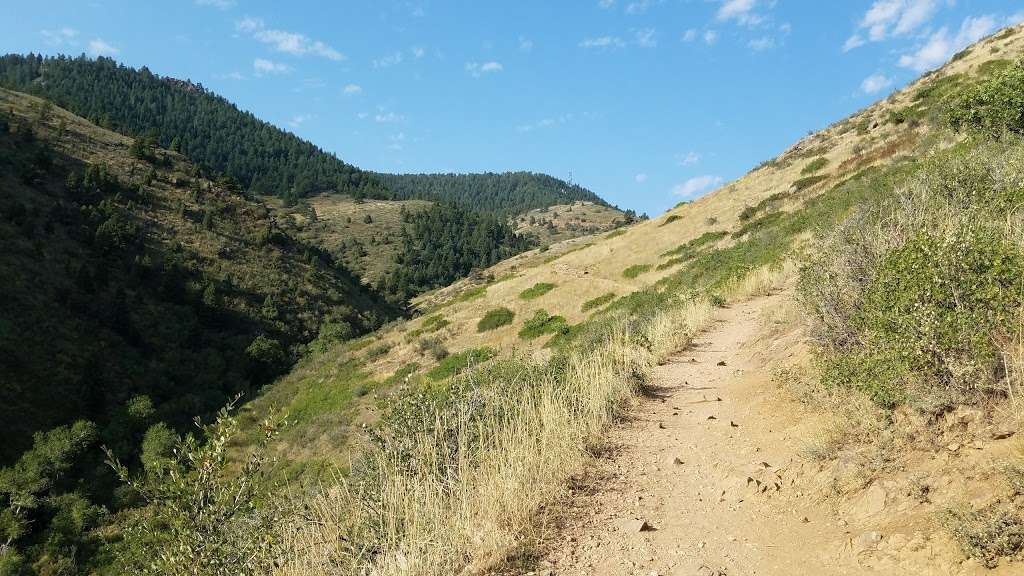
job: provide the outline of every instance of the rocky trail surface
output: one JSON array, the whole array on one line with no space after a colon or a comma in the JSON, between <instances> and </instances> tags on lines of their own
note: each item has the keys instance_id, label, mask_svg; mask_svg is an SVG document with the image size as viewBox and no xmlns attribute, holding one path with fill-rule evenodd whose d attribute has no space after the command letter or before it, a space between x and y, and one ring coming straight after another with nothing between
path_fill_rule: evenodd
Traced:
<instances>
[{"instance_id":1,"label":"rocky trail surface","mask_svg":"<svg viewBox=\"0 0 1024 576\"><path fill-rule=\"evenodd\" d=\"M575 486L536 573L554 575L698 575L702 576L912 574L916 575L1019 574L1019 564L988 570L963 557L947 537L935 534L933 516L913 513L917 501L902 496L898 483L876 481L843 497L828 493L843 463L814 462L803 456L809 438L821 427L823 416L812 414L784 394L772 380L773 367L791 364L804 348L799 330L770 320L771 314L787 305L784 293L751 300L723 310L715 324L688 349L678 352L656 371L643 398L626 423L610 433L609 449Z\"/></svg>"}]
</instances>

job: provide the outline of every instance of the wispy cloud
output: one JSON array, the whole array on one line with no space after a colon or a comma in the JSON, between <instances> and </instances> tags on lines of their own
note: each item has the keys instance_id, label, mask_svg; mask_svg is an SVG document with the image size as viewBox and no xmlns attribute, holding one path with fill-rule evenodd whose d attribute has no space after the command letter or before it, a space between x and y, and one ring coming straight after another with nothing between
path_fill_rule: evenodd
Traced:
<instances>
[{"instance_id":1,"label":"wispy cloud","mask_svg":"<svg viewBox=\"0 0 1024 576\"><path fill-rule=\"evenodd\" d=\"M678 154L676 157L676 163L680 166L688 166L696 164L700 161L701 157L699 154L694 151L690 151L684 154Z\"/></svg>"},{"instance_id":2,"label":"wispy cloud","mask_svg":"<svg viewBox=\"0 0 1024 576\"><path fill-rule=\"evenodd\" d=\"M372 64L374 68L386 68L400 64L405 60L402 52L396 52L374 60Z\"/></svg>"},{"instance_id":3,"label":"wispy cloud","mask_svg":"<svg viewBox=\"0 0 1024 576\"><path fill-rule=\"evenodd\" d=\"M842 47L844 52L857 48L870 41L877 42L893 37L910 35L920 29L934 17L941 5L940 0L875 0L860 20L856 32L847 39Z\"/></svg>"},{"instance_id":4,"label":"wispy cloud","mask_svg":"<svg viewBox=\"0 0 1024 576\"><path fill-rule=\"evenodd\" d=\"M288 65L261 58L256 58L253 62L253 70L257 75L274 74L281 74L289 72L291 69Z\"/></svg>"},{"instance_id":5,"label":"wispy cloud","mask_svg":"<svg viewBox=\"0 0 1024 576\"><path fill-rule=\"evenodd\" d=\"M755 52L765 51L775 47L776 43L775 39L769 36L761 36L761 37L753 39L748 42L748 47Z\"/></svg>"},{"instance_id":6,"label":"wispy cloud","mask_svg":"<svg viewBox=\"0 0 1024 576\"><path fill-rule=\"evenodd\" d=\"M718 32L714 30L707 30L703 35L703 39L704 43L708 45L713 45L717 41L718 37Z\"/></svg>"},{"instance_id":7,"label":"wispy cloud","mask_svg":"<svg viewBox=\"0 0 1024 576\"><path fill-rule=\"evenodd\" d=\"M544 118L535 122L516 126L516 131L520 133L527 133L542 129L563 125L573 121L575 118L575 114L570 113L557 116Z\"/></svg>"},{"instance_id":8,"label":"wispy cloud","mask_svg":"<svg viewBox=\"0 0 1024 576\"><path fill-rule=\"evenodd\" d=\"M113 56L119 54L120 50L99 37L89 41L87 50L88 54L94 57L103 56Z\"/></svg>"},{"instance_id":9,"label":"wispy cloud","mask_svg":"<svg viewBox=\"0 0 1024 576\"><path fill-rule=\"evenodd\" d=\"M864 79L861 84L861 90L867 94L874 94L892 85L894 80L881 74L874 74Z\"/></svg>"},{"instance_id":10,"label":"wispy cloud","mask_svg":"<svg viewBox=\"0 0 1024 576\"><path fill-rule=\"evenodd\" d=\"M646 182L649 176L645 173L637 173L634 178L635 182L641 184Z\"/></svg>"},{"instance_id":11,"label":"wispy cloud","mask_svg":"<svg viewBox=\"0 0 1024 576\"><path fill-rule=\"evenodd\" d=\"M534 43L531 39L521 36L520 35L518 47L521 52L531 52L534 47Z\"/></svg>"},{"instance_id":12,"label":"wispy cloud","mask_svg":"<svg viewBox=\"0 0 1024 576\"><path fill-rule=\"evenodd\" d=\"M392 111L388 111L380 107L378 111L374 116L374 121L378 123L398 123L404 121L405 117Z\"/></svg>"},{"instance_id":13,"label":"wispy cloud","mask_svg":"<svg viewBox=\"0 0 1024 576\"><path fill-rule=\"evenodd\" d=\"M740 25L749 26L755 26L764 22L766 17L755 11L758 5L758 0L725 0L719 8L716 14L716 18L720 21L734 21Z\"/></svg>"},{"instance_id":14,"label":"wispy cloud","mask_svg":"<svg viewBox=\"0 0 1024 576\"><path fill-rule=\"evenodd\" d=\"M598 0L598 7L602 9L609 9L613 8L616 2L615 0Z\"/></svg>"},{"instance_id":15,"label":"wispy cloud","mask_svg":"<svg viewBox=\"0 0 1024 576\"><path fill-rule=\"evenodd\" d=\"M213 7L222 10L227 10L235 6L236 4L235 0L195 0L195 5Z\"/></svg>"},{"instance_id":16,"label":"wispy cloud","mask_svg":"<svg viewBox=\"0 0 1024 576\"><path fill-rule=\"evenodd\" d=\"M485 63L469 62L465 63L465 70L471 74L474 77L478 78L485 74L494 73L503 71L503 66L501 63L494 61L483 62Z\"/></svg>"},{"instance_id":17,"label":"wispy cloud","mask_svg":"<svg viewBox=\"0 0 1024 576\"><path fill-rule=\"evenodd\" d=\"M609 35L586 38L578 43L578 47L598 51L607 51L625 48L630 45L645 48L652 48L657 46L656 30L652 28L632 29L631 32L633 37L627 40L619 36Z\"/></svg>"},{"instance_id":18,"label":"wispy cloud","mask_svg":"<svg viewBox=\"0 0 1024 576\"><path fill-rule=\"evenodd\" d=\"M712 175L704 175L691 178L673 188L672 193L687 199L694 199L710 189L723 183L723 177Z\"/></svg>"},{"instance_id":19,"label":"wispy cloud","mask_svg":"<svg viewBox=\"0 0 1024 576\"><path fill-rule=\"evenodd\" d=\"M342 92L347 95L354 95L362 93L363 89L360 85L351 83L343 86Z\"/></svg>"},{"instance_id":20,"label":"wispy cloud","mask_svg":"<svg viewBox=\"0 0 1024 576\"><path fill-rule=\"evenodd\" d=\"M288 126L294 129L298 128L305 123L313 118L313 116L304 114L300 114L294 116L287 121Z\"/></svg>"},{"instance_id":21,"label":"wispy cloud","mask_svg":"<svg viewBox=\"0 0 1024 576\"><path fill-rule=\"evenodd\" d=\"M69 27L64 27L54 30L42 30L41 33L47 43L56 46L62 46L71 44L75 44L78 35L78 31Z\"/></svg>"},{"instance_id":22,"label":"wispy cloud","mask_svg":"<svg viewBox=\"0 0 1024 576\"><path fill-rule=\"evenodd\" d=\"M948 28L944 27L928 36L924 44L914 51L910 53L902 55L899 60L899 65L919 72L923 72L934 68L946 62L952 55L996 30L1000 24L1000 20L991 15L968 17L963 21L959 30L955 35L951 35Z\"/></svg>"},{"instance_id":23,"label":"wispy cloud","mask_svg":"<svg viewBox=\"0 0 1024 576\"><path fill-rule=\"evenodd\" d=\"M335 61L345 60L345 56L337 50L321 41L312 39L300 33L286 31L268 28L263 20L247 16L236 23L236 29L240 32L247 34L256 40L270 46L277 51L299 56L308 54L322 57Z\"/></svg>"},{"instance_id":24,"label":"wispy cloud","mask_svg":"<svg viewBox=\"0 0 1024 576\"><path fill-rule=\"evenodd\" d=\"M390 143L387 148L394 151L402 151L407 138L405 132L401 132L389 136Z\"/></svg>"}]
</instances>

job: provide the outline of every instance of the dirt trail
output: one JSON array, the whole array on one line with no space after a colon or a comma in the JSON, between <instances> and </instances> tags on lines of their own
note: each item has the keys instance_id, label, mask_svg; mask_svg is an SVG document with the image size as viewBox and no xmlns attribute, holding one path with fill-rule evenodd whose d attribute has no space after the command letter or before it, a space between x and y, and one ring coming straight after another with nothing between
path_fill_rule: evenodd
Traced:
<instances>
[{"instance_id":1,"label":"dirt trail","mask_svg":"<svg viewBox=\"0 0 1024 576\"><path fill-rule=\"evenodd\" d=\"M831 471L800 456L808 436L820 422L785 397L771 381L772 363L786 364L801 348L798 330L780 334L761 315L784 304L785 295L775 295L732 306L687 350L678 353L656 371L647 394L628 423L611 433L611 454L599 460L575 494L540 573L560 575L726 575L981 574L987 572L972 562L965 562L949 543L930 537L930 527L908 521L882 488L868 488L847 501L821 495L822 476Z\"/></svg>"}]
</instances>

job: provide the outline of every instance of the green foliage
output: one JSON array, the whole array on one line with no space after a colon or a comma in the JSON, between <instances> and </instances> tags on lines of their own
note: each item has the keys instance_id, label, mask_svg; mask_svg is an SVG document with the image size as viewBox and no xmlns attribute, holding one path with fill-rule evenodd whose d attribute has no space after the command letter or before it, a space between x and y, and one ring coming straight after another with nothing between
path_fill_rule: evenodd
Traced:
<instances>
[{"instance_id":1,"label":"green foliage","mask_svg":"<svg viewBox=\"0 0 1024 576\"><path fill-rule=\"evenodd\" d=\"M619 228L610 232L604 236L606 239L610 239L618 237L626 234L627 230L623 228Z\"/></svg>"},{"instance_id":2,"label":"green foliage","mask_svg":"<svg viewBox=\"0 0 1024 576\"><path fill-rule=\"evenodd\" d=\"M1005 133L1024 134L1024 63L1019 62L1014 65L994 74L992 78L971 85L963 89L952 101L946 116L949 124L955 131L972 133L994 139L1001 139Z\"/></svg>"},{"instance_id":3,"label":"green foliage","mask_svg":"<svg viewBox=\"0 0 1024 576\"><path fill-rule=\"evenodd\" d=\"M486 294L487 286L480 286L468 289L459 294L453 301L458 303L476 300L481 298Z\"/></svg>"},{"instance_id":4,"label":"green foliage","mask_svg":"<svg viewBox=\"0 0 1024 576\"><path fill-rule=\"evenodd\" d=\"M1011 506L1003 504L993 504L977 510L959 508L948 510L943 517L943 523L966 556L976 559L988 568L994 568L998 566L1002 557L1013 557L1024 548L1024 517Z\"/></svg>"},{"instance_id":5,"label":"green foliage","mask_svg":"<svg viewBox=\"0 0 1024 576\"><path fill-rule=\"evenodd\" d=\"M504 307L489 310L480 320L477 325L477 332L483 332L493 330L499 327L511 324L515 315L513 311Z\"/></svg>"},{"instance_id":6,"label":"green foliage","mask_svg":"<svg viewBox=\"0 0 1024 576\"><path fill-rule=\"evenodd\" d=\"M682 217L676 214L672 214L661 223L659 227L668 225L674 222L682 219Z\"/></svg>"},{"instance_id":7,"label":"green foliage","mask_svg":"<svg viewBox=\"0 0 1024 576\"><path fill-rule=\"evenodd\" d=\"M804 190L818 183L827 179L828 175L817 175L813 176L808 176L797 180L792 183L791 188L796 192Z\"/></svg>"},{"instance_id":8,"label":"green foliage","mask_svg":"<svg viewBox=\"0 0 1024 576\"><path fill-rule=\"evenodd\" d=\"M135 475L108 452L108 462L122 482L145 501L145 507L124 517L120 525L122 540L115 549L121 573L159 576L222 576L271 574L286 549L281 530L294 512L287 503L272 495L266 477L268 458L265 453L266 445L277 433L282 422L269 420L263 423L260 443L238 471L228 471L228 445L238 432L237 420L224 408L213 423L200 426L201 436L189 434L177 441L171 454L141 475Z\"/></svg>"},{"instance_id":9,"label":"green foliage","mask_svg":"<svg viewBox=\"0 0 1024 576\"><path fill-rule=\"evenodd\" d=\"M437 381L446 379L457 375L478 364L485 362L494 357L497 353L493 348L487 347L471 349L454 354L448 356L442 360L432 369L425 374L428 379Z\"/></svg>"},{"instance_id":10,"label":"green foliage","mask_svg":"<svg viewBox=\"0 0 1024 576\"><path fill-rule=\"evenodd\" d=\"M817 158L816 158L804 166L801 170L801 175L812 174L819 171L829 164L828 158L822 156Z\"/></svg>"},{"instance_id":11,"label":"green foliage","mask_svg":"<svg viewBox=\"0 0 1024 576\"><path fill-rule=\"evenodd\" d=\"M428 334L436 332L442 329L450 324L450 321L439 314L434 314L423 319L419 328L413 330L409 332L408 337L411 339L418 337L424 334Z\"/></svg>"},{"instance_id":12,"label":"green foliage","mask_svg":"<svg viewBox=\"0 0 1024 576\"><path fill-rule=\"evenodd\" d=\"M400 247L394 270L383 279L381 289L397 300L405 300L416 294L451 283L468 275L471 271L485 269L499 261L529 249L532 241L516 234L511 226L497 216L472 212L452 204L436 203L426 210L411 215L398 240Z\"/></svg>"},{"instance_id":13,"label":"green foliage","mask_svg":"<svg viewBox=\"0 0 1024 576\"><path fill-rule=\"evenodd\" d=\"M523 291L519 294L519 298L523 300L532 300L540 297L546 294L555 288L557 286L552 283L541 282L535 284L529 288Z\"/></svg>"},{"instance_id":14,"label":"green foliage","mask_svg":"<svg viewBox=\"0 0 1024 576\"><path fill-rule=\"evenodd\" d=\"M632 265L623 270L622 275L625 278L630 279L634 279L652 269L652 265L648 264L635 264L637 265Z\"/></svg>"},{"instance_id":15,"label":"green foliage","mask_svg":"<svg viewBox=\"0 0 1024 576\"><path fill-rule=\"evenodd\" d=\"M12 54L0 57L0 83L6 87L39 95L83 117L108 120L107 126L137 139L139 157L147 157L152 145L170 146L174 140L180 152L198 165L234 177L243 188L292 199L325 190L333 190L363 197L390 197L385 186L374 176L345 163L308 142L258 119L197 84L154 75L147 68L135 69L118 64L109 58L21 56Z\"/></svg>"},{"instance_id":16,"label":"green foliage","mask_svg":"<svg viewBox=\"0 0 1024 576\"><path fill-rule=\"evenodd\" d=\"M583 303L580 310L584 312L599 308L612 301L616 295L614 292L609 292L594 298Z\"/></svg>"},{"instance_id":17,"label":"green foliage","mask_svg":"<svg viewBox=\"0 0 1024 576\"><path fill-rule=\"evenodd\" d=\"M547 175L527 172L506 172L508 173L455 174L376 174L378 178L399 197L453 202L463 207L504 216L524 213L536 209L582 201L608 206L604 200L585 188Z\"/></svg>"},{"instance_id":18,"label":"green foliage","mask_svg":"<svg viewBox=\"0 0 1024 576\"><path fill-rule=\"evenodd\" d=\"M568 332L569 326L565 318L561 316L552 316L545 310L541 309L536 311L533 316L526 321L517 335L524 340L532 340L547 334L555 334Z\"/></svg>"},{"instance_id":19,"label":"green foliage","mask_svg":"<svg viewBox=\"0 0 1024 576\"><path fill-rule=\"evenodd\" d=\"M728 235L726 231L709 231L702 234L702 235L662 254L662 257L691 255L696 251L715 243Z\"/></svg>"}]
</instances>

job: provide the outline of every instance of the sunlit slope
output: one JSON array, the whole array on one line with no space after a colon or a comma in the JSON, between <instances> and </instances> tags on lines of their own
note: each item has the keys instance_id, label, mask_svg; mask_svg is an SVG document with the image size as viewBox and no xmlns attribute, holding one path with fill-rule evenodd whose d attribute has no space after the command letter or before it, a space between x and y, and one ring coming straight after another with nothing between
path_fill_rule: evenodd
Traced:
<instances>
[{"instance_id":1,"label":"sunlit slope","mask_svg":"<svg viewBox=\"0 0 1024 576\"><path fill-rule=\"evenodd\" d=\"M287 409L292 394L299 398L310 388L343 390L358 387L363 396L349 394L336 404L324 403L318 409L326 413L338 406L346 415L330 419L336 426L332 431L305 429L300 435L306 440L330 436L332 440L323 444L334 452L349 426L372 422L392 394L407 391L441 365L459 367L450 357L470 362L512 352L541 353L560 326L579 324L614 300L648 288L674 284L713 294L733 279L755 268L775 264L801 246L817 225L830 225L858 202L871 202L872 176L893 177L889 168L927 157L928 152L957 144L949 132L937 130L939 102L963 84L987 76L1017 60L1024 49L1024 29L1018 25L987 38L955 56L950 62L887 98L803 139L742 177L692 202L683 203L656 218L617 230L574 239L515 256L453 285L419 297L415 303L423 316L391 325L356 343L342 344L303 366L283 382L290 392L275 399ZM565 319L553 322L554 329L537 337L520 334L539 311ZM339 366L358 366L361 374L355 377Z\"/></svg>"}]
</instances>

